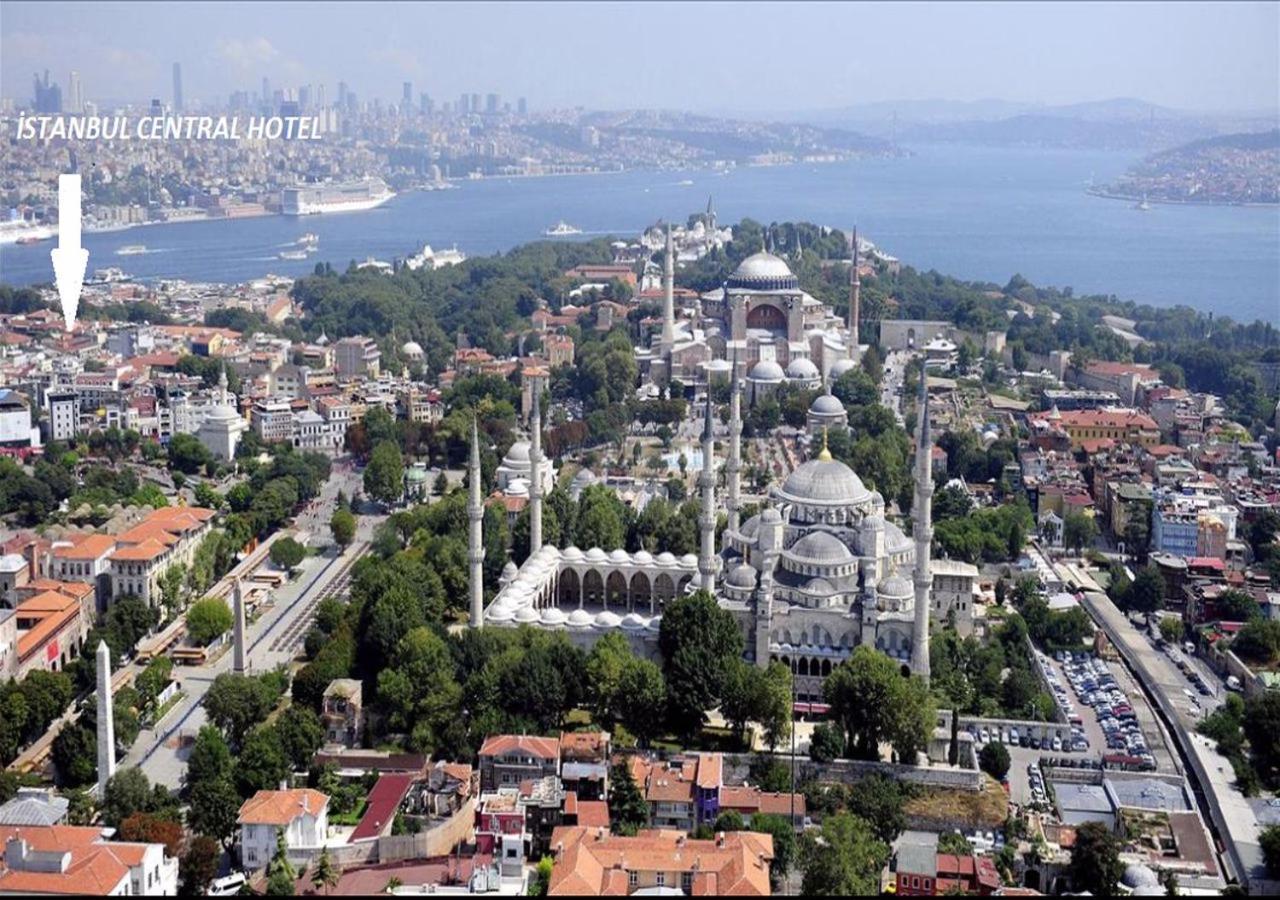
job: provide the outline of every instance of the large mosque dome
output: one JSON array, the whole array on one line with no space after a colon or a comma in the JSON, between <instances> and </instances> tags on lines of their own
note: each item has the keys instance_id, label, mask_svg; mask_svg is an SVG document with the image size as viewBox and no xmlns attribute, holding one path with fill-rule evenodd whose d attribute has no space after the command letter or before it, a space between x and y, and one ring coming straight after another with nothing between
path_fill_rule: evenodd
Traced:
<instances>
[{"instance_id":1,"label":"large mosque dome","mask_svg":"<svg viewBox=\"0 0 1280 900\"><path fill-rule=\"evenodd\" d=\"M762 251L752 255L743 260L728 279L728 288L766 291L777 290L799 290L799 282L786 263L780 258L770 253Z\"/></svg>"},{"instance_id":2,"label":"large mosque dome","mask_svg":"<svg viewBox=\"0 0 1280 900\"><path fill-rule=\"evenodd\" d=\"M869 493L855 472L844 463L825 454L803 463L790 474L779 491L780 499L800 505L851 505L865 502L869 497Z\"/></svg>"}]
</instances>

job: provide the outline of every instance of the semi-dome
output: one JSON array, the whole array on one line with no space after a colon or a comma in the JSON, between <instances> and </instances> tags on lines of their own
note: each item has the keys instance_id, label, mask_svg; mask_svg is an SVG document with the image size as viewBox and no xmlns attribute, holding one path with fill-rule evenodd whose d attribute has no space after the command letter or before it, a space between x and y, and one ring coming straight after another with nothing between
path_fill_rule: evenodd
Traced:
<instances>
[{"instance_id":1,"label":"semi-dome","mask_svg":"<svg viewBox=\"0 0 1280 900\"><path fill-rule=\"evenodd\" d=\"M785 499L802 504L849 504L863 501L867 496L867 490L854 471L842 461L826 458L817 458L803 463L790 474L784 483L781 493Z\"/></svg>"},{"instance_id":2,"label":"semi-dome","mask_svg":"<svg viewBox=\"0 0 1280 900\"><path fill-rule=\"evenodd\" d=\"M786 263L780 258L770 253L762 251L745 258L728 278L728 288L763 290L799 290L799 282Z\"/></svg>"},{"instance_id":3,"label":"semi-dome","mask_svg":"<svg viewBox=\"0 0 1280 900\"><path fill-rule=\"evenodd\" d=\"M815 415L835 416L844 415L845 409L841 401L833 395L824 393L817 396L812 403L809 411Z\"/></svg>"},{"instance_id":4,"label":"semi-dome","mask_svg":"<svg viewBox=\"0 0 1280 900\"><path fill-rule=\"evenodd\" d=\"M816 365L809 359L801 357L792 360L786 369L786 375L789 379L798 380L810 380L820 378L820 373Z\"/></svg>"},{"instance_id":5,"label":"semi-dome","mask_svg":"<svg viewBox=\"0 0 1280 900\"><path fill-rule=\"evenodd\" d=\"M819 577L811 580L803 586L803 591L812 596L825 598L833 596L837 593L836 589L832 583L826 579Z\"/></svg>"},{"instance_id":6,"label":"semi-dome","mask_svg":"<svg viewBox=\"0 0 1280 900\"><path fill-rule=\"evenodd\" d=\"M751 381L768 382L780 382L785 378L785 374L781 366L773 360L761 360L751 370L748 376Z\"/></svg>"},{"instance_id":7,"label":"semi-dome","mask_svg":"<svg viewBox=\"0 0 1280 900\"><path fill-rule=\"evenodd\" d=\"M910 581L899 572L895 570L878 583L876 587L878 596L898 600L909 599L913 594L913 589Z\"/></svg>"},{"instance_id":8,"label":"semi-dome","mask_svg":"<svg viewBox=\"0 0 1280 900\"><path fill-rule=\"evenodd\" d=\"M779 524L781 521L781 516L778 510L774 507L770 506L765 509L760 515L760 524Z\"/></svg>"},{"instance_id":9,"label":"semi-dome","mask_svg":"<svg viewBox=\"0 0 1280 900\"><path fill-rule=\"evenodd\" d=\"M797 558L826 565L847 563L853 561L853 555L847 546L832 534L822 531L812 531L795 542L789 550L790 555Z\"/></svg>"},{"instance_id":10,"label":"semi-dome","mask_svg":"<svg viewBox=\"0 0 1280 900\"><path fill-rule=\"evenodd\" d=\"M1152 869L1142 864L1134 863L1128 865L1122 878L1122 884L1132 889L1153 887L1159 884L1159 878Z\"/></svg>"},{"instance_id":11,"label":"semi-dome","mask_svg":"<svg viewBox=\"0 0 1280 900\"><path fill-rule=\"evenodd\" d=\"M731 587L742 589L754 589L757 582L757 570L748 563L744 562L733 568L726 578L726 583Z\"/></svg>"}]
</instances>

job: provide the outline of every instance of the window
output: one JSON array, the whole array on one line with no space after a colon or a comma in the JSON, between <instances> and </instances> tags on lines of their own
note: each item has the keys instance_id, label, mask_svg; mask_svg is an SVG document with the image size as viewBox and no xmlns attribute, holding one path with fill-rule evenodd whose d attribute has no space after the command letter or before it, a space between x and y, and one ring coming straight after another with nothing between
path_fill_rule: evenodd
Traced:
<instances>
[{"instance_id":1,"label":"window","mask_svg":"<svg viewBox=\"0 0 1280 900\"><path fill-rule=\"evenodd\" d=\"M687 894L691 894L693 885L694 873L691 871L681 872L681 890Z\"/></svg>"},{"instance_id":2,"label":"window","mask_svg":"<svg viewBox=\"0 0 1280 900\"><path fill-rule=\"evenodd\" d=\"M655 884L660 887L665 886L666 882L666 874L663 872L657 872L655 875Z\"/></svg>"},{"instance_id":3,"label":"window","mask_svg":"<svg viewBox=\"0 0 1280 900\"><path fill-rule=\"evenodd\" d=\"M638 886L638 872L633 870L628 872L628 886L633 889Z\"/></svg>"}]
</instances>

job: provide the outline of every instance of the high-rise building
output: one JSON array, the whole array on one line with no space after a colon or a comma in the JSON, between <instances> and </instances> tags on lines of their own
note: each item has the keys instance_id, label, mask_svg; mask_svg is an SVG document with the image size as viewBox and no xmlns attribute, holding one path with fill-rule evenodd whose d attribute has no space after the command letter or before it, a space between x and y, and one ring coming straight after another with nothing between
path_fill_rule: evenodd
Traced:
<instances>
[{"instance_id":1,"label":"high-rise building","mask_svg":"<svg viewBox=\"0 0 1280 900\"><path fill-rule=\"evenodd\" d=\"M312 88L311 85L303 85L298 90L298 106L300 110L304 112L310 109L311 105Z\"/></svg>"},{"instance_id":2,"label":"high-rise building","mask_svg":"<svg viewBox=\"0 0 1280 900\"><path fill-rule=\"evenodd\" d=\"M406 114L411 111L413 94L412 83L409 81L404 81L402 85L402 95L401 110L402 114Z\"/></svg>"},{"instance_id":3,"label":"high-rise building","mask_svg":"<svg viewBox=\"0 0 1280 900\"><path fill-rule=\"evenodd\" d=\"M469 111L473 113L479 113L481 110L481 97L479 93L470 93Z\"/></svg>"},{"instance_id":4,"label":"high-rise building","mask_svg":"<svg viewBox=\"0 0 1280 900\"><path fill-rule=\"evenodd\" d=\"M337 104L340 109L347 105L348 87L344 81L339 81L337 88Z\"/></svg>"},{"instance_id":5,"label":"high-rise building","mask_svg":"<svg viewBox=\"0 0 1280 900\"><path fill-rule=\"evenodd\" d=\"M262 77L261 90L261 101L264 106L269 104L271 101L271 94L269 82L266 76Z\"/></svg>"},{"instance_id":6,"label":"high-rise building","mask_svg":"<svg viewBox=\"0 0 1280 900\"><path fill-rule=\"evenodd\" d=\"M323 83L317 86L316 103L318 109L326 109L326 93L325 86Z\"/></svg>"},{"instance_id":7,"label":"high-rise building","mask_svg":"<svg viewBox=\"0 0 1280 900\"><path fill-rule=\"evenodd\" d=\"M69 77L68 102L68 107L67 111L74 114L80 114L84 113L84 100L80 76L78 71L72 70Z\"/></svg>"},{"instance_id":8,"label":"high-rise building","mask_svg":"<svg viewBox=\"0 0 1280 900\"><path fill-rule=\"evenodd\" d=\"M457 108L457 113L460 115L464 115L468 113L470 104L469 96L467 93L463 93L460 97Z\"/></svg>"},{"instance_id":9,"label":"high-rise building","mask_svg":"<svg viewBox=\"0 0 1280 900\"><path fill-rule=\"evenodd\" d=\"M434 102L429 94L424 92L419 95L420 107L420 112L425 115L430 116L434 114Z\"/></svg>"},{"instance_id":10,"label":"high-rise building","mask_svg":"<svg viewBox=\"0 0 1280 900\"><path fill-rule=\"evenodd\" d=\"M184 102L182 86L181 64L178 62L174 62L172 68L173 90L173 109L175 113L179 114L183 112L184 108Z\"/></svg>"},{"instance_id":11,"label":"high-rise building","mask_svg":"<svg viewBox=\"0 0 1280 900\"><path fill-rule=\"evenodd\" d=\"M519 115L523 116L527 114L527 101L525 97L520 97L518 100L517 110Z\"/></svg>"},{"instance_id":12,"label":"high-rise building","mask_svg":"<svg viewBox=\"0 0 1280 900\"><path fill-rule=\"evenodd\" d=\"M43 81L38 73L34 78L34 108L36 112L45 113L62 113L62 94L61 89L57 84L50 81L48 70L44 70Z\"/></svg>"},{"instance_id":13,"label":"high-rise building","mask_svg":"<svg viewBox=\"0 0 1280 900\"><path fill-rule=\"evenodd\" d=\"M486 113L490 115L498 114L499 109L499 95L495 93L489 93L486 98Z\"/></svg>"}]
</instances>

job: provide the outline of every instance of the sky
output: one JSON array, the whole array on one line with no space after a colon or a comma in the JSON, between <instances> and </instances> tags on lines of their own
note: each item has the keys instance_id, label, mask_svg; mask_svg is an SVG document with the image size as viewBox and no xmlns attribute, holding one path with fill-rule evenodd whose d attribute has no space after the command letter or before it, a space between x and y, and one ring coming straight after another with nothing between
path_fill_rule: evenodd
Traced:
<instances>
[{"instance_id":1,"label":"sky","mask_svg":"<svg viewBox=\"0 0 1280 900\"><path fill-rule=\"evenodd\" d=\"M652 3L69 3L0 1L0 96L28 100L33 72L47 70L65 92L70 70L78 69L86 99L107 102L171 100L171 64L181 62L186 99L223 104L232 90L258 91L265 75L273 88L325 84L329 99L343 80L362 98L398 101L404 80L440 101L453 101L463 91L527 97L531 108L657 108L754 113L832 109L873 102L937 99L961 101L988 99L1054 104L1132 97L1179 109L1209 111L1275 111L1280 104L1280 3L1260 3Z\"/></svg>"}]
</instances>

